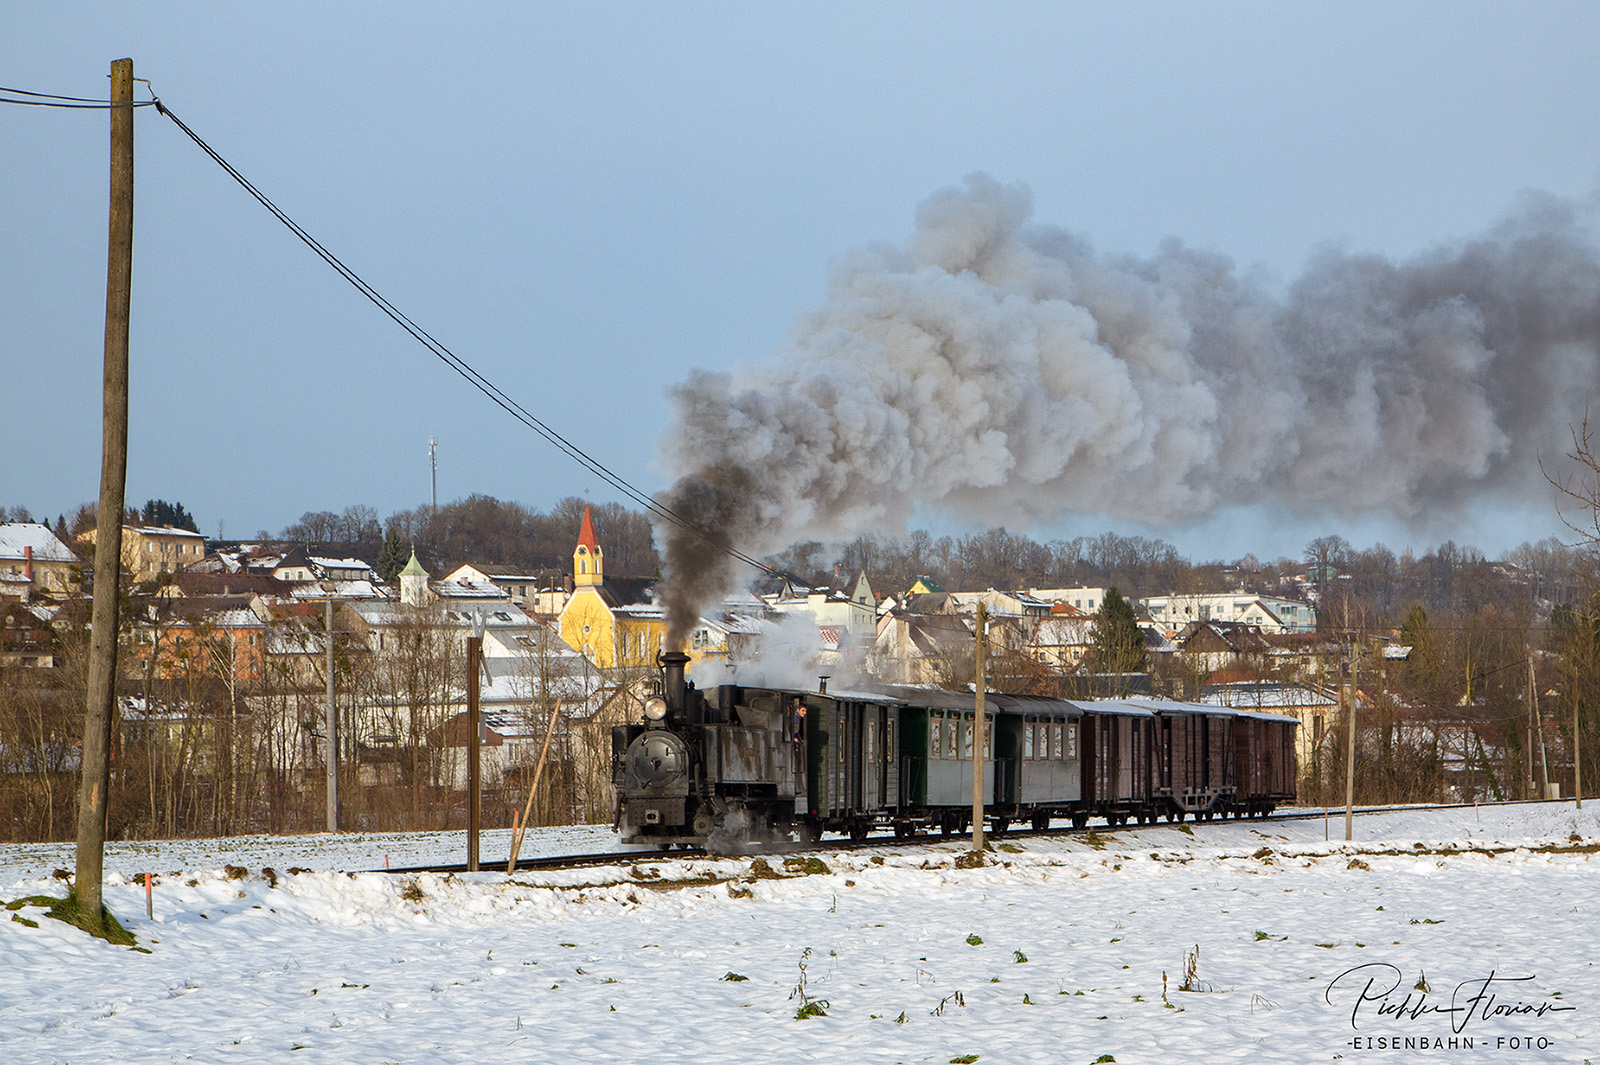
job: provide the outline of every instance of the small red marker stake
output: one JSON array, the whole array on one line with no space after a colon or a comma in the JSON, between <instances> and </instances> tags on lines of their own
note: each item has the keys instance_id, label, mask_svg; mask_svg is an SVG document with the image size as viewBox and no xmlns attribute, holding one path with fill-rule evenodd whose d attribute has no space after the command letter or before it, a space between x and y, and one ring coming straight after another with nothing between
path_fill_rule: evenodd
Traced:
<instances>
[{"instance_id":1,"label":"small red marker stake","mask_svg":"<svg viewBox=\"0 0 1600 1065\"><path fill-rule=\"evenodd\" d=\"M147 918L153 919L152 875L149 871L144 874L146 897Z\"/></svg>"},{"instance_id":2,"label":"small red marker stake","mask_svg":"<svg viewBox=\"0 0 1600 1065\"><path fill-rule=\"evenodd\" d=\"M385 864L385 868L387 871L390 867L390 862L389 855L385 854L384 858Z\"/></svg>"}]
</instances>

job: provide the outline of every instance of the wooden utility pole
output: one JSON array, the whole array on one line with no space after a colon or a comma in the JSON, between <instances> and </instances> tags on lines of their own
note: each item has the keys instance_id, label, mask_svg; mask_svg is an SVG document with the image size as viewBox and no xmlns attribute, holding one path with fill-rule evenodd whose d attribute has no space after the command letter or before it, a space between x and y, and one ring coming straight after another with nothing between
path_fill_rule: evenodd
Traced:
<instances>
[{"instance_id":1,"label":"wooden utility pole","mask_svg":"<svg viewBox=\"0 0 1600 1065\"><path fill-rule=\"evenodd\" d=\"M334 628L334 603L331 591L325 601L326 657L325 767L326 771L326 831L335 833L339 832L338 805L338 718L335 697Z\"/></svg>"},{"instance_id":2,"label":"wooden utility pole","mask_svg":"<svg viewBox=\"0 0 1600 1065\"><path fill-rule=\"evenodd\" d=\"M1530 723L1536 731L1541 771L1542 790L1539 795L1540 801L1549 799L1550 786L1548 761L1542 726L1542 717L1538 705L1537 685L1535 665L1532 650L1530 646L1528 661L1528 679L1529 683L1528 694L1530 710ZM1532 756L1532 744L1530 742L1530 760Z\"/></svg>"},{"instance_id":3,"label":"wooden utility pole","mask_svg":"<svg viewBox=\"0 0 1600 1065\"><path fill-rule=\"evenodd\" d=\"M975 718L970 733L973 741L972 820L972 848L974 853L981 854L984 849L984 816L985 806L982 786L985 752L986 625L987 619L986 606L981 601L977 604L976 623L975 665L976 679Z\"/></svg>"},{"instance_id":4,"label":"wooden utility pole","mask_svg":"<svg viewBox=\"0 0 1600 1065\"><path fill-rule=\"evenodd\" d=\"M109 758L116 685L122 525L126 483L134 172L133 61L126 57L111 63L109 238L104 350L102 468L95 542L94 587L78 816L75 893L85 921L95 930L103 929L102 879L110 778Z\"/></svg>"},{"instance_id":5,"label":"wooden utility pole","mask_svg":"<svg viewBox=\"0 0 1600 1065\"><path fill-rule=\"evenodd\" d=\"M1582 810L1581 761L1581 749L1579 723L1578 671L1575 662L1573 682L1573 733L1574 795L1577 809ZM1589 619L1584 619L1585 625L1590 624Z\"/></svg>"},{"instance_id":6,"label":"wooden utility pole","mask_svg":"<svg viewBox=\"0 0 1600 1065\"><path fill-rule=\"evenodd\" d=\"M466 658L468 707L467 714L467 766L468 810L467 867L469 872L479 871L481 817L480 690L481 686L482 620L480 616L475 621L473 634L467 640Z\"/></svg>"},{"instance_id":7,"label":"wooden utility pole","mask_svg":"<svg viewBox=\"0 0 1600 1065\"><path fill-rule=\"evenodd\" d=\"M1352 640L1351 677L1349 689L1346 786L1345 839L1350 842L1353 838L1353 795L1354 767L1356 748L1356 729L1358 690L1359 644Z\"/></svg>"}]
</instances>

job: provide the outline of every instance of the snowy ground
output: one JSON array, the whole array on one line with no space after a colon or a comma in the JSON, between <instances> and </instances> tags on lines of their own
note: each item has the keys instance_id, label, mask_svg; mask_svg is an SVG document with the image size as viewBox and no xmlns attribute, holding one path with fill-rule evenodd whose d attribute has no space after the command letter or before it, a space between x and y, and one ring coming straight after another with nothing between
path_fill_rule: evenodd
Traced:
<instances>
[{"instance_id":1,"label":"snowy ground","mask_svg":"<svg viewBox=\"0 0 1600 1065\"><path fill-rule=\"evenodd\" d=\"M106 945L26 907L0 923L0 1062L286 1061L309 1062L1058 1062L1387 1062L1600 1062L1600 806L1567 803L1360 816L1351 845L1336 814L1326 843L1322 820L1153 827L1047 840L1003 839L994 866L957 869L958 844L928 844L822 856L829 871L793 869L771 857L774 879L750 859L646 860L556 874L392 875L325 871L460 858L460 836L378 836L155 844L108 855L107 902L151 953ZM70 852L0 846L0 899L65 891L49 869L70 865ZM156 869L153 922L133 873ZM572 829L573 850L594 850L604 830ZM809 1000L826 1015L795 1019ZM222 865L250 867L234 880Z\"/></svg>"}]
</instances>

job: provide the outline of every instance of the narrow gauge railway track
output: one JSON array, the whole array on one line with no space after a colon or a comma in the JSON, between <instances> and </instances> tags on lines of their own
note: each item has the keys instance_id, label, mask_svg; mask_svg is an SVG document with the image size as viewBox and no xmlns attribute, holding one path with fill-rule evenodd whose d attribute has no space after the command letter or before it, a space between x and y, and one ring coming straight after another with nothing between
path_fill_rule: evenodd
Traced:
<instances>
[{"instance_id":1,"label":"narrow gauge railway track","mask_svg":"<svg viewBox=\"0 0 1600 1065\"><path fill-rule=\"evenodd\" d=\"M930 832L901 837L881 833L861 840L839 837L809 843L781 844L754 847L738 853L714 855L702 848L611 852L518 859L518 871L557 870L614 864L713 857L747 857L777 854L792 855L821 851L836 852L900 845L960 844L970 839L970 835ZM985 833L988 839L1071 836L1095 832L1099 834L1191 824L1205 825L1226 823L1220 819L1216 821L1159 822L1148 825L1090 825L1080 829L1067 825L1039 830L1016 826L999 833ZM1391 805L1355 807L1356 814L1412 812L1566 803L1572 800L1506 800L1492 802ZM1289 807L1263 818L1231 818L1226 821L1255 825L1342 817L1342 808L1315 808ZM448 874L468 872L466 862L366 870L396 874ZM508 860L480 862L479 872L504 871Z\"/></svg>"}]
</instances>

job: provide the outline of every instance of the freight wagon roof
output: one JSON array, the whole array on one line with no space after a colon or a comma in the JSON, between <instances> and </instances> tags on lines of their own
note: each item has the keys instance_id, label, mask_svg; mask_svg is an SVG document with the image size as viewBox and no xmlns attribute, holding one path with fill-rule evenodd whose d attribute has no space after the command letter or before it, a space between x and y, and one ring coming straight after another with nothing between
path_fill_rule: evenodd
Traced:
<instances>
[{"instance_id":1,"label":"freight wagon roof","mask_svg":"<svg viewBox=\"0 0 1600 1065\"><path fill-rule=\"evenodd\" d=\"M1084 710L1102 714L1114 714L1141 717L1154 717L1154 712L1148 707L1125 700L1089 700L1076 704Z\"/></svg>"},{"instance_id":2,"label":"freight wagon roof","mask_svg":"<svg viewBox=\"0 0 1600 1065\"><path fill-rule=\"evenodd\" d=\"M1212 716L1221 715L1259 719L1280 723L1288 722L1298 724L1298 719L1288 715L1263 712L1258 710L1249 710L1206 703L1193 703L1151 699L1142 699L1138 701L1159 712L1172 713L1200 713Z\"/></svg>"}]
</instances>

